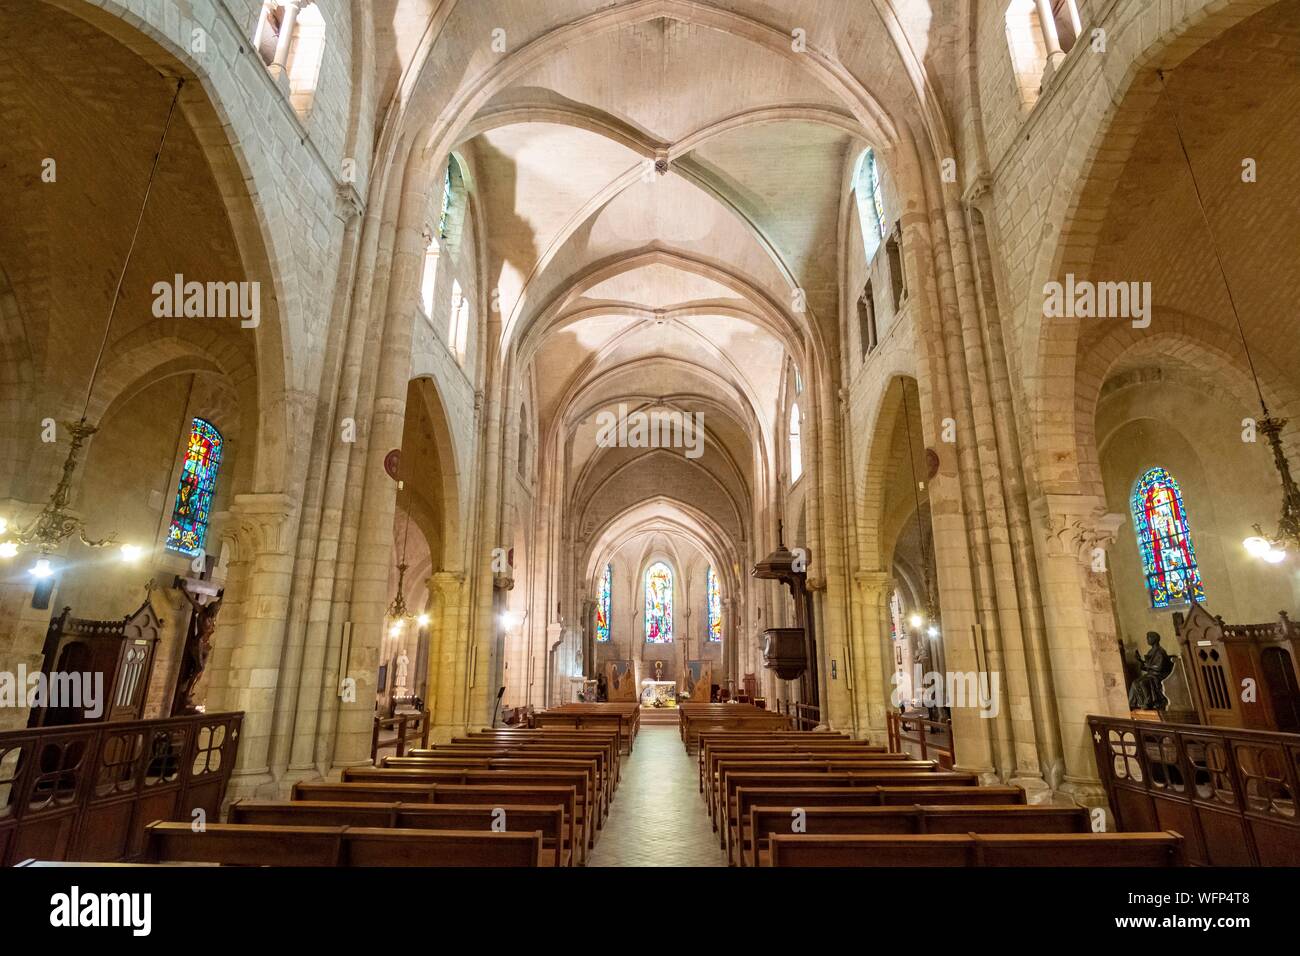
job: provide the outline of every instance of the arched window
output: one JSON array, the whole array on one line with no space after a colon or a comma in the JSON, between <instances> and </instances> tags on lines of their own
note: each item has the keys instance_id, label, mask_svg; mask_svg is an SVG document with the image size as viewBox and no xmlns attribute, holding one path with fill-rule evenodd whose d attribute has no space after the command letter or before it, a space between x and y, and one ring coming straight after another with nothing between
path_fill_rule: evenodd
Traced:
<instances>
[{"instance_id":1,"label":"arched window","mask_svg":"<svg viewBox=\"0 0 1300 956\"><path fill-rule=\"evenodd\" d=\"M867 261L872 259L885 234L885 212L878 168L873 150L867 149L862 156L854 178L854 190Z\"/></svg>"},{"instance_id":2,"label":"arched window","mask_svg":"<svg viewBox=\"0 0 1300 956\"><path fill-rule=\"evenodd\" d=\"M450 240L456 203L456 193L463 183L463 177L458 163L455 157L450 156L444 175L439 223L439 235L444 240Z\"/></svg>"},{"instance_id":3,"label":"arched window","mask_svg":"<svg viewBox=\"0 0 1300 956\"><path fill-rule=\"evenodd\" d=\"M196 417L192 424L165 548L191 557L202 555L210 516L210 511L222 453L223 439L220 433L211 423Z\"/></svg>"},{"instance_id":4,"label":"arched window","mask_svg":"<svg viewBox=\"0 0 1300 956\"><path fill-rule=\"evenodd\" d=\"M666 563L656 562L648 568L645 574L645 639L647 643L673 643L673 572Z\"/></svg>"},{"instance_id":5,"label":"arched window","mask_svg":"<svg viewBox=\"0 0 1300 956\"><path fill-rule=\"evenodd\" d=\"M610 641L611 631L610 627L611 615L612 587L612 564L607 564L601 577L596 608L596 616L595 629L597 642L605 643Z\"/></svg>"},{"instance_id":6,"label":"arched window","mask_svg":"<svg viewBox=\"0 0 1300 956\"><path fill-rule=\"evenodd\" d=\"M1199 601L1205 598L1196 560L1188 520L1177 481L1163 467L1155 467L1144 473L1137 482L1131 500L1131 507L1143 569L1144 579L1152 608L1164 608L1170 605L1187 603L1193 598Z\"/></svg>"},{"instance_id":7,"label":"arched window","mask_svg":"<svg viewBox=\"0 0 1300 956\"><path fill-rule=\"evenodd\" d=\"M706 578L707 620L708 631L707 636L708 641L717 643L722 641L722 611L720 590L717 576L711 565L707 570Z\"/></svg>"},{"instance_id":8,"label":"arched window","mask_svg":"<svg viewBox=\"0 0 1300 956\"><path fill-rule=\"evenodd\" d=\"M797 402L791 404L789 432L790 466L791 483L798 481L802 473L801 430L800 412Z\"/></svg>"},{"instance_id":9,"label":"arched window","mask_svg":"<svg viewBox=\"0 0 1300 956\"><path fill-rule=\"evenodd\" d=\"M310 112L313 103L325 47L326 22L317 5L307 0L291 0L287 2L268 1L263 4L253 39L253 44L268 69L280 84L287 84L291 104L298 114L304 116Z\"/></svg>"}]
</instances>

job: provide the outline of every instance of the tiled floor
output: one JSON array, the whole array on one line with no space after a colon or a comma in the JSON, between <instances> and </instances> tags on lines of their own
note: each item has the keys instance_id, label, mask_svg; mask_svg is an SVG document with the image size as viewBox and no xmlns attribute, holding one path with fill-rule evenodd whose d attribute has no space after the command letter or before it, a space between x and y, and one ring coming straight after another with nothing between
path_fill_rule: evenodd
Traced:
<instances>
[{"instance_id":1,"label":"tiled floor","mask_svg":"<svg viewBox=\"0 0 1300 956\"><path fill-rule=\"evenodd\" d=\"M643 722L631 758L625 758L621 780L608 818L589 861L591 866L726 866L725 856L711 827L705 803L698 789L697 764L686 753L676 726L648 726Z\"/></svg>"}]
</instances>

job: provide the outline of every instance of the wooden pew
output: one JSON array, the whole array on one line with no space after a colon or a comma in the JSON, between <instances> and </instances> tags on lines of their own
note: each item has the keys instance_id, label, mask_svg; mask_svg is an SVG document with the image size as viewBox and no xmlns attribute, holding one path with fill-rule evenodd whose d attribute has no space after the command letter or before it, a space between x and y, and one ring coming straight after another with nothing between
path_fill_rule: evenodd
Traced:
<instances>
[{"instance_id":1,"label":"wooden pew","mask_svg":"<svg viewBox=\"0 0 1300 956\"><path fill-rule=\"evenodd\" d=\"M595 821L598 805L598 796L590 784L588 772L581 770L501 769L370 768L356 767L343 770L343 782L380 783L405 783L498 785L524 787L549 786L573 786L576 791L575 823L578 839L575 845L580 863L585 862L587 851L594 845Z\"/></svg>"},{"instance_id":2,"label":"wooden pew","mask_svg":"<svg viewBox=\"0 0 1300 956\"><path fill-rule=\"evenodd\" d=\"M720 846L726 849L731 834L737 830L738 823L735 793L739 787L807 787L835 786L849 788L862 787L955 786L978 787L978 779L975 774L945 771L877 771L779 772L746 770L741 772L727 772L720 783L718 813L713 825L720 831Z\"/></svg>"},{"instance_id":3,"label":"wooden pew","mask_svg":"<svg viewBox=\"0 0 1300 956\"><path fill-rule=\"evenodd\" d=\"M244 866L318 866L322 867L407 866L471 867L540 866L542 845L541 833L448 831L415 829L208 824L205 829L196 833L189 823L158 822L146 826L145 858L147 862L202 862Z\"/></svg>"},{"instance_id":4,"label":"wooden pew","mask_svg":"<svg viewBox=\"0 0 1300 956\"><path fill-rule=\"evenodd\" d=\"M300 782L293 787L292 801L404 803L504 806L511 805L546 806L561 805L565 812L565 847L571 851L576 862L581 841L577 817L577 789L573 786L548 786L435 784L368 783L356 782Z\"/></svg>"},{"instance_id":5,"label":"wooden pew","mask_svg":"<svg viewBox=\"0 0 1300 956\"><path fill-rule=\"evenodd\" d=\"M238 800L230 805L227 823L247 825L424 829L489 832L501 827L507 832L541 832L543 846L541 862L542 866L570 866L574 861L565 824L565 809L562 805L546 806L507 804L496 806L465 804L413 804L391 803Z\"/></svg>"},{"instance_id":6,"label":"wooden pew","mask_svg":"<svg viewBox=\"0 0 1300 956\"><path fill-rule=\"evenodd\" d=\"M918 770L935 766L935 762L916 760L908 755L858 749L818 748L807 750L736 750L724 749L710 750L700 785L708 800L712 801L723 766L750 766L761 769L768 765L788 765L802 769L798 765L834 761L890 769L903 766Z\"/></svg>"},{"instance_id":7,"label":"wooden pew","mask_svg":"<svg viewBox=\"0 0 1300 956\"><path fill-rule=\"evenodd\" d=\"M1159 833L1100 833L1070 834L868 835L838 836L769 834L770 848L767 865L777 867L904 867L927 866L961 867L978 866L1002 867L1051 866L1088 867L1167 867L1183 865L1182 837L1174 831Z\"/></svg>"},{"instance_id":8,"label":"wooden pew","mask_svg":"<svg viewBox=\"0 0 1300 956\"><path fill-rule=\"evenodd\" d=\"M578 754L559 757L508 756L504 757L482 757L439 754L435 756L401 757L385 757L383 763L384 768L410 769L558 770L563 771L580 771L587 775L586 793L594 795L595 826L599 828L608 812L610 795L600 775L597 760L593 757L582 759Z\"/></svg>"},{"instance_id":9,"label":"wooden pew","mask_svg":"<svg viewBox=\"0 0 1300 956\"><path fill-rule=\"evenodd\" d=\"M535 726L544 730L561 729L569 731L591 729L618 732L621 747L625 747L628 754L632 753L635 738L639 729L639 704L568 704L542 711L534 715Z\"/></svg>"},{"instance_id":10,"label":"wooden pew","mask_svg":"<svg viewBox=\"0 0 1300 956\"><path fill-rule=\"evenodd\" d=\"M789 730L792 726L791 718L777 713L742 704L683 704L679 709L679 731L688 753L694 753L700 732L739 730Z\"/></svg>"},{"instance_id":11,"label":"wooden pew","mask_svg":"<svg viewBox=\"0 0 1300 956\"><path fill-rule=\"evenodd\" d=\"M706 782L706 795L715 829L718 820L723 814L726 805L722 799L728 778L737 774L760 773L779 774L783 773L824 774L863 772L883 774L930 775L941 770L935 762L908 759L892 760L845 758L825 758L819 755L809 755L808 759L772 760L730 759L718 761L717 772Z\"/></svg>"},{"instance_id":12,"label":"wooden pew","mask_svg":"<svg viewBox=\"0 0 1300 956\"><path fill-rule=\"evenodd\" d=\"M611 796L617 787L618 781L617 773L605 742L575 742L571 743L542 741L535 742L521 741L498 741L484 738L476 741L438 744L409 751L407 756L440 756L444 754L490 756L555 756L571 753L597 761L599 773Z\"/></svg>"},{"instance_id":13,"label":"wooden pew","mask_svg":"<svg viewBox=\"0 0 1300 956\"><path fill-rule=\"evenodd\" d=\"M825 741L807 742L797 741L745 742L718 741L701 738L697 756L697 766L702 792L706 773L714 754L724 752L740 755L746 754L759 755L770 754L828 752L832 753L887 754L886 748L860 741L839 738ZM900 753L890 754L895 759L903 759L911 755Z\"/></svg>"},{"instance_id":14,"label":"wooden pew","mask_svg":"<svg viewBox=\"0 0 1300 956\"><path fill-rule=\"evenodd\" d=\"M801 807L786 803L781 806L754 806L750 808L748 820L732 848L731 862L744 866L766 865L767 834L791 832L796 823L802 828L797 832L818 835L941 834L994 833L1039 834L1090 833L1090 819L1085 808L1044 805L922 806ZM755 834L760 835L757 841L748 838Z\"/></svg>"},{"instance_id":15,"label":"wooden pew","mask_svg":"<svg viewBox=\"0 0 1300 956\"><path fill-rule=\"evenodd\" d=\"M568 743L608 747L616 780L621 772L621 756L618 731L604 730L566 730L562 728L543 729L539 728L511 728L488 729L473 731L465 736L452 738L452 744L477 743L487 740L497 745L514 745L538 743L555 744Z\"/></svg>"}]
</instances>

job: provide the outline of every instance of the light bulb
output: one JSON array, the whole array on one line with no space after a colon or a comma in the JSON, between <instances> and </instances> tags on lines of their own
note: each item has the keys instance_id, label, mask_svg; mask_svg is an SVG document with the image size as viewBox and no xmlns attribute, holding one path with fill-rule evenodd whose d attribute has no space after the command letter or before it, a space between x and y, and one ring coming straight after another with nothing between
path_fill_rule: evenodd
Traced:
<instances>
[{"instance_id":1,"label":"light bulb","mask_svg":"<svg viewBox=\"0 0 1300 956\"><path fill-rule=\"evenodd\" d=\"M1273 564L1278 564L1285 560L1287 556L1287 552L1282 549L1269 548L1270 550L1260 556L1267 562Z\"/></svg>"},{"instance_id":2,"label":"light bulb","mask_svg":"<svg viewBox=\"0 0 1300 956\"><path fill-rule=\"evenodd\" d=\"M19 549L17 543L9 541L0 543L0 558L11 558L17 555Z\"/></svg>"},{"instance_id":3,"label":"light bulb","mask_svg":"<svg viewBox=\"0 0 1300 956\"><path fill-rule=\"evenodd\" d=\"M430 615L426 613L422 613L417 618L417 623L422 627L427 626L430 622Z\"/></svg>"},{"instance_id":4,"label":"light bulb","mask_svg":"<svg viewBox=\"0 0 1300 956\"><path fill-rule=\"evenodd\" d=\"M932 625L928 628L927 633L929 637L934 638L938 637L940 632L937 626Z\"/></svg>"},{"instance_id":5,"label":"light bulb","mask_svg":"<svg viewBox=\"0 0 1300 956\"><path fill-rule=\"evenodd\" d=\"M39 579L45 579L52 575L53 571L49 560L43 558L38 560L34 566L30 569L30 573L35 577Z\"/></svg>"},{"instance_id":6,"label":"light bulb","mask_svg":"<svg viewBox=\"0 0 1300 956\"><path fill-rule=\"evenodd\" d=\"M920 628L923 623L923 617L918 613L914 613L910 615L909 622L913 628Z\"/></svg>"},{"instance_id":7,"label":"light bulb","mask_svg":"<svg viewBox=\"0 0 1300 956\"><path fill-rule=\"evenodd\" d=\"M1273 549L1268 540L1260 536L1249 536L1243 542L1243 546L1248 553L1255 557L1264 557Z\"/></svg>"},{"instance_id":8,"label":"light bulb","mask_svg":"<svg viewBox=\"0 0 1300 956\"><path fill-rule=\"evenodd\" d=\"M120 549L123 560L129 562L133 562L139 559L143 555L143 550L140 546L132 544L123 544Z\"/></svg>"}]
</instances>

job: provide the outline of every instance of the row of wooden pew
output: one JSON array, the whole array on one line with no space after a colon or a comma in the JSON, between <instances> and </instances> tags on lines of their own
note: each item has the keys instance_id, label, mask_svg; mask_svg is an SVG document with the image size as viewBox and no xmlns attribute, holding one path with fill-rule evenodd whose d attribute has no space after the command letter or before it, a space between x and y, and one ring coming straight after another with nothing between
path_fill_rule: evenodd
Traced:
<instances>
[{"instance_id":1,"label":"row of wooden pew","mask_svg":"<svg viewBox=\"0 0 1300 956\"><path fill-rule=\"evenodd\" d=\"M210 824L196 832L188 823L154 823L148 829L145 858L154 862L202 862L249 866L572 866L585 864L614 798L620 776L621 730L521 729L482 730L399 757L384 757L380 765L345 769L339 781L298 782L288 801L239 800L230 805L226 823Z\"/></svg>"},{"instance_id":2,"label":"row of wooden pew","mask_svg":"<svg viewBox=\"0 0 1300 956\"><path fill-rule=\"evenodd\" d=\"M1177 833L1111 834L1091 832L1090 819L1083 807L1025 806L1023 790L1013 786L980 786L975 774L941 769L934 761L916 760L838 733L751 729L697 732L695 740L700 790L730 864L740 866L1174 866L1182 863L1182 839Z\"/></svg>"}]
</instances>

